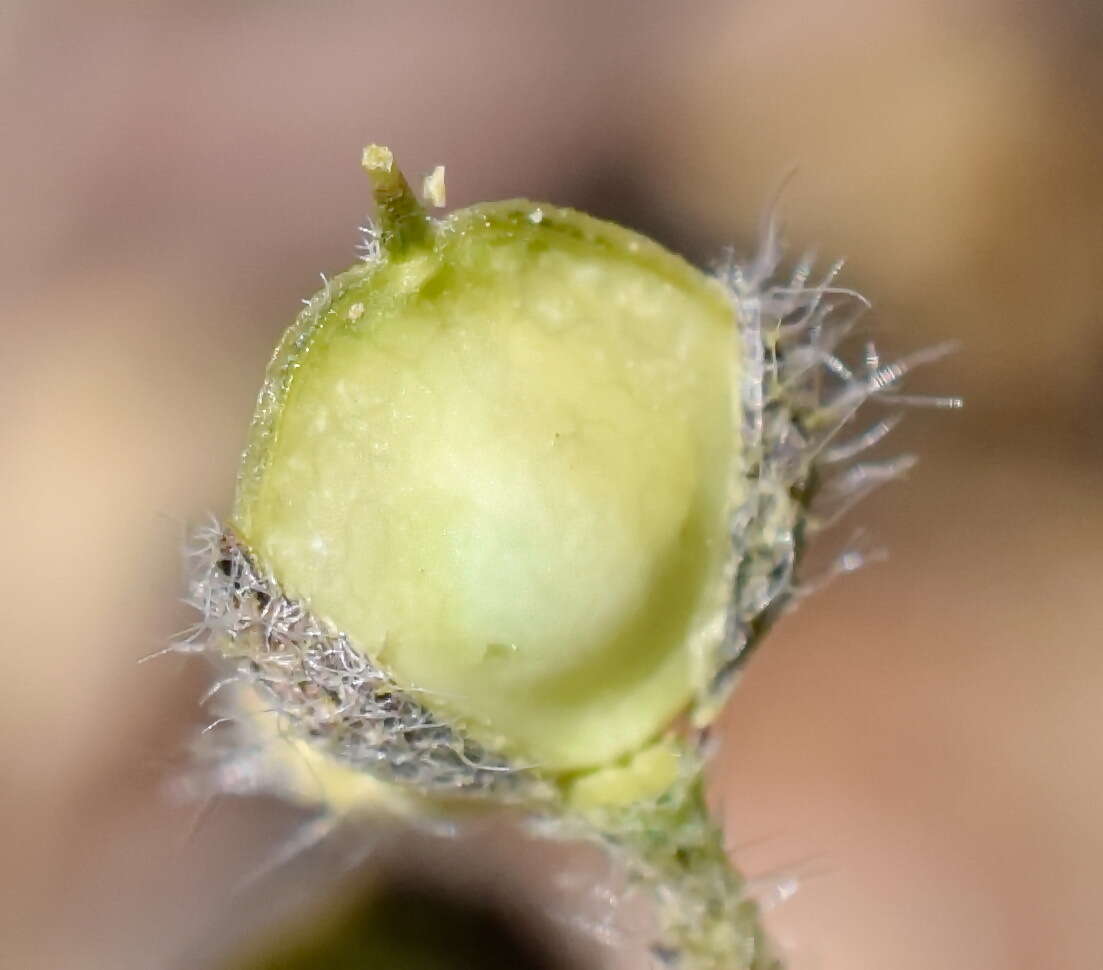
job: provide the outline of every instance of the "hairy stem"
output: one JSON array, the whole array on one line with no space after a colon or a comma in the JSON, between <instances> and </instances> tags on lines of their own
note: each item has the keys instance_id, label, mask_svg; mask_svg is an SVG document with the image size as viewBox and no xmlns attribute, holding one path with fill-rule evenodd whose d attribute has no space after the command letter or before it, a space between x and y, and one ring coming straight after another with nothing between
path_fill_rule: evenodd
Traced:
<instances>
[{"instance_id":1,"label":"hairy stem","mask_svg":"<svg viewBox=\"0 0 1103 970\"><path fill-rule=\"evenodd\" d=\"M744 879L730 862L725 849L722 830L711 818L705 801L703 775L697 770L680 780L659 798L605 810L590 819L607 845L618 856L634 880L651 891L657 902L661 936L651 949L657 959L680 970L777 970L782 965L770 950L755 901L746 896Z\"/></svg>"}]
</instances>

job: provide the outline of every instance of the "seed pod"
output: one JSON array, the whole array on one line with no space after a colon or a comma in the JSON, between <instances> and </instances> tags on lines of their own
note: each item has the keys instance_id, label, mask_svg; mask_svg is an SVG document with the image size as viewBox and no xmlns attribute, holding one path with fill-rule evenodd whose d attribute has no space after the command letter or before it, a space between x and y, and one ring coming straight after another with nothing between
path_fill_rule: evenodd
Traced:
<instances>
[{"instance_id":1,"label":"seed pod","mask_svg":"<svg viewBox=\"0 0 1103 970\"><path fill-rule=\"evenodd\" d=\"M261 389L230 522L209 532L191 594L205 615L195 640L231 667L236 714L260 742L252 775L300 796L321 778L325 801L336 809L383 803L419 817L453 810L456 800L520 803L557 834L600 834L639 877L665 888L664 939L656 952L696 968L769 966L754 917L703 807L700 748L671 726L686 711L697 733L711 723L745 651L787 600L817 493L841 510L854 494L905 469L906 464L860 464L826 487L818 465L859 452L891 426L883 421L844 446L835 439L866 398L888 395L915 360L882 367L871 349L861 374L842 365L834 346L853 319L837 312L842 291L807 284L808 266L786 285L768 284L777 257L771 242L759 263L706 275L643 236L572 210L524 201L480 204L434 220L420 206L386 148L364 151L380 215L364 261L326 283L283 338ZM263 710L279 715L281 742L264 723ZM242 777L240 750L222 776ZM443 197L440 169L428 188Z\"/></svg>"}]
</instances>

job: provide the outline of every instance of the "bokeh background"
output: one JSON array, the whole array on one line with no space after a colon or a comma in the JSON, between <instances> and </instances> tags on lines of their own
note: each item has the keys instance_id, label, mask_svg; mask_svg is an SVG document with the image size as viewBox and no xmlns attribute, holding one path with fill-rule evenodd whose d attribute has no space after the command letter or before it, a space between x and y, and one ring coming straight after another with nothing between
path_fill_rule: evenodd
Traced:
<instances>
[{"instance_id":1,"label":"bokeh background","mask_svg":"<svg viewBox=\"0 0 1103 970\"><path fill-rule=\"evenodd\" d=\"M219 804L202 825L165 790L197 725L204 670L177 658L136 665L181 627L179 547L186 525L228 508L235 464L269 349L319 279L350 264L370 195L357 158L365 141L389 143L412 174L446 163L450 205L520 194L578 206L643 229L700 262L730 243L750 251L762 213L787 170L797 168L782 201L789 250L847 257L845 280L873 299L878 337L901 350L957 338L964 349L912 385L967 398L963 412L909 414L896 441L924 458L907 480L876 495L851 516L891 550L892 558L833 585L783 622L754 660L731 706L715 785L737 857L772 902L769 920L796 970L1085 970L1103 965L1103 507L1103 8L1089 0L775 0L342 3L334 0L5 0L0 11L0 113L2 448L4 683L0 731L0 967L60 970L169 970L224 933L237 884L297 822L290 811L262 801ZM472 893L503 885L538 896L550 856L486 834L446 853Z\"/></svg>"}]
</instances>

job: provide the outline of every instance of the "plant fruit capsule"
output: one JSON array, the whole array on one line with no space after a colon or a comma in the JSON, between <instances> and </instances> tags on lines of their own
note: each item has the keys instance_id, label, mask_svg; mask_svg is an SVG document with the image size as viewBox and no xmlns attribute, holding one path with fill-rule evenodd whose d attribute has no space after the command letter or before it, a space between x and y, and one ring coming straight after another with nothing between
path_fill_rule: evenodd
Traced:
<instances>
[{"instance_id":1,"label":"plant fruit capsule","mask_svg":"<svg viewBox=\"0 0 1103 970\"><path fill-rule=\"evenodd\" d=\"M739 478L739 348L734 306L723 287L656 243L626 229L571 210L522 200L479 204L433 221L416 207L386 150L374 148L383 236L379 254L331 280L284 337L266 375L240 476L232 525L262 569L431 711L489 749L554 776L605 766L643 750L687 706L722 627L730 580L729 520Z\"/></svg>"},{"instance_id":2,"label":"plant fruit capsule","mask_svg":"<svg viewBox=\"0 0 1103 970\"><path fill-rule=\"evenodd\" d=\"M370 146L363 161L374 182L380 223L363 262L326 283L283 337L260 392L230 522L199 532L188 599L204 617L179 646L209 652L227 673L209 694L231 684L234 706L207 727L235 724L237 745L212 751L216 790L270 790L326 809L329 817L379 809L422 821L461 819L467 804L519 804L544 835L597 839L657 901L656 957L689 970L777 970L743 881L727 860L725 834L711 820L703 783L708 731L750 649L792 600L807 537L844 514L862 493L907 471L911 456L846 463L876 445L896 423L893 415L842 439L864 401L958 405L956 400L898 394L904 375L948 350L940 346L884 364L872 342L854 367L835 354L866 301L833 283L838 264L816 283L805 259L788 280L773 282L780 254L771 223L753 263L730 262L712 279L642 235L568 209L522 201L480 204L435 221L425 213L386 149ZM844 549L827 575L856 568L864 554ZM443 202L443 171L425 182L427 197Z\"/></svg>"}]
</instances>

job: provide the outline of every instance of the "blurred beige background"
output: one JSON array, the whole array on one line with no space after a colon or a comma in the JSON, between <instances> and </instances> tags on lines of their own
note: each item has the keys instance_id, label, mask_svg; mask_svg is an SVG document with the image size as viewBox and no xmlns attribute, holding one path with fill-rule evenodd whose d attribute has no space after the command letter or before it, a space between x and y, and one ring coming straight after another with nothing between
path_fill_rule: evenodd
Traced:
<instances>
[{"instance_id":1,"label":"blurred beige background","mask_svg":"<svg viewBox=\"0 0 1103 970\"><path fill-rule=\"evenodd\" d=\"M404 3L8 0L0 18L2 253L3 473L6 691L0 709L1 967L61 970L169 970L223 929L235 885L296 822L288 811L264 802L223 805L192 835L194 810L164 796L196 724L204 670L175 658L135 665L183 625L178 551L184 524L227 509L236 460L268 351L319 277L348 265L370 194L356 163L364 141L390 143L411 173L446 163L451 205L521 194L579 206L643 229L702 262L729 242L749 249L762 211L787 169L798 168L782 203L790 249L848 257L844 279L874 299L878 336L900 350L958 337L964 349L916 384L966 397L965 412L909 414L895 443L922 453L919 469L853 514L893 555L811 599L770 636L733 701L716 785L738 858L770 899L800 888L769 915L797 970L1085 970L1103 965L1103 649L1103 510L1103 61L1103 11L1088 2L801 0L710 2ZM453 864L524 885L539 878L492 840Z\"/></svg>"}]
</instances>

